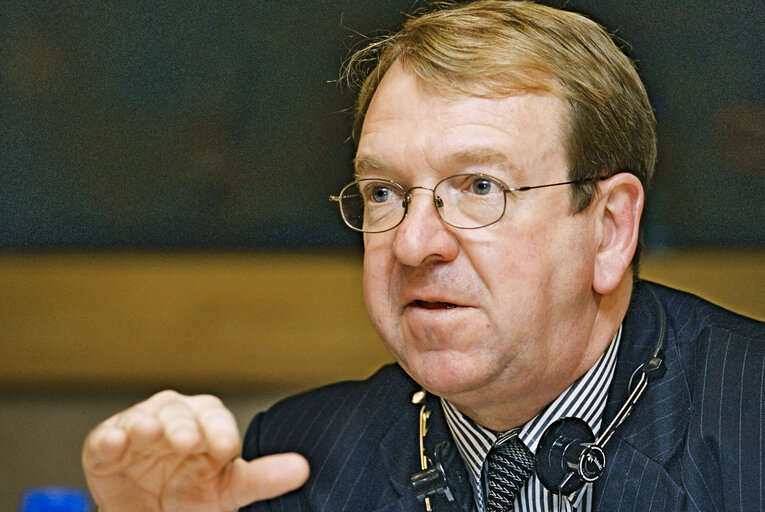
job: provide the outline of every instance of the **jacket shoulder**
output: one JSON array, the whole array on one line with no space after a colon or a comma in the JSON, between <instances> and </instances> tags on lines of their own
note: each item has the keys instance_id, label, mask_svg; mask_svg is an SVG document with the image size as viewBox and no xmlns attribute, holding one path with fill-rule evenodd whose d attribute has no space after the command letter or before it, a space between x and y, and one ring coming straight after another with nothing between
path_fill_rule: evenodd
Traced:
<instances>
[{"instance_id":1,"label":"jacket shoulder","mask_svg":"<svg viewBox=\"0 0 765 512\"><path fill-rule=\"evenodd\" d=\"M408 405L412 394L419 388L397 364L385 365L366 380L337 382L285 398L254 417L245 435L243 453L245 460L259 456L286 451L309 453L322 450L324 446L333 444L332 439L351 439L355 436L375 437L388 429L390 425Z\"/></svg>"},{"instance_id":2,"label":"jacket shoulder","mask_svg":"<svg viewBox=\"0 0 765 512\"><path fill-rule=\"evenodd\" d=\"M695 339L702 331L710 329L724 330L745 338L759 339L765 341L765 324L761 321L741 315L712 303L702 298L690 293L674 289L656 283L642 282L654 291L663 304L667 312L674 330L680 343Z\"/></svg>"}]
</instances>

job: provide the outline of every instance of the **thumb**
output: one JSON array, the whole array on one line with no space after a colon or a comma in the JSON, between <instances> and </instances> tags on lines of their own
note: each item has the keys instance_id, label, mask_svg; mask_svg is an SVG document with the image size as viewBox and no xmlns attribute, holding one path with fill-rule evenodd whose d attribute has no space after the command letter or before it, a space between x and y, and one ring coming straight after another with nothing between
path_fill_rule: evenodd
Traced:
<instances>
[{"instance_id":1,"label":"thumb","mask_svg":"<svg viewBox=\"0 0 765 512\"><path fill-rule=\"evenodd\" d=\"M310 470L307 460L301 455L294 453L283 453L258 458L248 462L240 458L233 461L230 470L228 482L224 482L221 491L221 504L224 510L234 510L256 501L270 499L296 489L303 485L309 476Z\"/></svg>"}]
</instances>

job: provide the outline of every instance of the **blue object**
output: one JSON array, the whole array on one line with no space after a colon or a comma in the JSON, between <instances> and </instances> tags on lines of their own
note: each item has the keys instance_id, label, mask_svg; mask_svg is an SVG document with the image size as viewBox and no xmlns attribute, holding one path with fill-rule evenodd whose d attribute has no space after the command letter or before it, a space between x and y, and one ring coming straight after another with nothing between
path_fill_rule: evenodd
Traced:
<instances>
[{"instance_id":1,"label":"blue object","mask_svg":"<svg viewBox=\"0 0 765 512\"><path fill-rule=\"evenodd\" d=\"M22 498L20 512L91 512L90 500L87 494L83 491L77 488L55 487L50 487L46 488L38 488L26 490Z\"/></svg>"}]
</instances>

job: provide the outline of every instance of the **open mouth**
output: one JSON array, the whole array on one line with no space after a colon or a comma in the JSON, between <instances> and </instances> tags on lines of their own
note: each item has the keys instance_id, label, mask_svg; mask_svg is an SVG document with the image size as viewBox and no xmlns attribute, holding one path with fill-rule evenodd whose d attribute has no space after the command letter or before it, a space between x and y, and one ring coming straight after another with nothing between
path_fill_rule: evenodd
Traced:
<instances>
[{"instance_id":1,"label":"open mouth","mask_svg":"<svg viewBox=\"0 0 765 512\"><path fill-rule=\"evenodd\" d=\"M415 300L412 305L426 309L452 309L457 307L457 305L452 303L436 301L429 301Z\"/></svg>"}]
</instances>

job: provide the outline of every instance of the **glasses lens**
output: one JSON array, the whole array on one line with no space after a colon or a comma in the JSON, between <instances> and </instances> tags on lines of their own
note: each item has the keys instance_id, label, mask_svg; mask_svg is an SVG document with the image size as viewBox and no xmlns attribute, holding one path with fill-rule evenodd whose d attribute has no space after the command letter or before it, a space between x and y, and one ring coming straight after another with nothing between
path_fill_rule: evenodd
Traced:
<instances>
[{"instance_id":1,"label":"glasses lens","mask_svg":"<svg viewBox=\"0 0 765 512\"><path fill-rule=\"evenodd\" d=\"M363 201L357 183L352 183L343 188L340 195L340 207L343 218L348 225L354 229L361 230L363 225Z\"/></svg>"},{"instance_id":2,"label":"glasses lens","mask_svg":"<svg viewBox=\"0 0 765 512\"><path fill-rule=\"evenodd\" d=\"M405 191L395 183L382 180L363 179L350 184L341 191L340 201L343 217L348 225L354 229L365 232L379 232L391 229L400 223L405 213L404 202Z\"/></svg>"},{"instance_id":3,"label":"glasses lens","mask_svg":"<svg viewBox=\"0 0 765 512\"><path fill-rule=\"evenodd\" d=\"M439 212L444 221L453 226L461 228L478 228L494 223L503 216L505 209L505 187L497 180L489 176L478 174L465 174L453 176L442 181L436 186L435 193L439 207Z\"/></svg>"}]
</instances>

